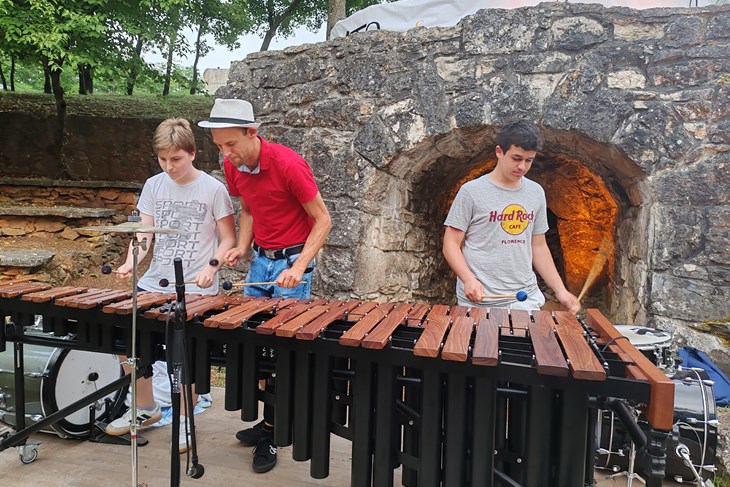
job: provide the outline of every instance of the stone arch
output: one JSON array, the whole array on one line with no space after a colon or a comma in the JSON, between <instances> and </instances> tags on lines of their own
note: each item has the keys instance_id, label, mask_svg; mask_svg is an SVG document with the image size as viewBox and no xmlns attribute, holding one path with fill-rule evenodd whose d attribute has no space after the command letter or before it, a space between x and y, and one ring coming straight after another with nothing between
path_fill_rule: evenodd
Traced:
<instances>
[{"instance_id":1,"label":"stone arch","mask_svg":"<svg viewBox=\"0 0 730 487\"><path fill-rule=\"evenodd\" d=\"M440 136L425 137L408 150L395 154L391 160L373 173L363 195L365 203L363 221L364 239L374 244L363 250L359 275L366 276L360 289L366 295L377 293L396 296L400 299L427 299L453 302L453 275L441 256L442 223L458 188L465 182L488 172L495 164L493 138L498 126L487 125L461 130L457 128ZM620 149L594 141L586 134L543 127L547 145L528 176L546 188L549 210L554 219L547 237L559 268L568 288L578 294L586 280L602 239L607 238L613 247L607 263L586 295L586 304L615 307L620 300L624 309L627 298L634 304L627 315L633 317L641 306L642 297L624 288L625 281L637 279L631 271L627 276L625 269L631 267L628 249L638 246L629 244L630 239L645 240L647 228L633 225L639 206L646 203L642 188L643 173ZM643 289L643 284L630 289Z\"/></svg>"}]
</instances>

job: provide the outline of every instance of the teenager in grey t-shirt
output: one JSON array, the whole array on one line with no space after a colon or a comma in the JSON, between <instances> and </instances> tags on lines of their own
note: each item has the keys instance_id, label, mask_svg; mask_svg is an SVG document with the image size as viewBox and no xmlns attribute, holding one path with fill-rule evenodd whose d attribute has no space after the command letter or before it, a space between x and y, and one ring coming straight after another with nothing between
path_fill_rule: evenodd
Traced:
<instances>
[{"instance_id":1,"label":"teenager in grey t-shirt","mask_svg":"<svg viewBox=\"0 0 730 487\"><path fill-rule=\"evenodd\" d=\"M490 300L488 305L500 307L512 304L523 309L539 309L546 300L537 285L537 280L532 268L532 234L544 234L548 228L544 190L536 183L523 177L521 188L513 189L500 187L486 175L466 183L460 188L444 224L465 232L462 250L464 257L470 268L484 287L484 295L514 295L519 291L525 291L529 298L523 302L515 302L515 298ZM456 293L459 306L471 306L475 304L465 297L463 280L457 278Z\"/></svg>"},{"instance_id":2,"label":"teenager in grey t-shirt","mask_svg":"<svg viewBox=\"0 0 730 487\"><path fill-rule=\"evenodd\" d=\"M554 292L557 300L567 309L574 313L581 310L577 298L566 289L552 259L545 237L547 229L546 200L543 188L525 177L542 145L542 137L536 125L526 120L516 120L505 124L496 137L497 146L495 150L497 161L495 168L486 175L464 184L459 190L445 221L443 252L448 264L457 276L456 292L458 304L464 306L501 307L508 306L523 309L539 309L546 300L538 287L533 267ZM527 293L527 300L518 302L515 295L522 291ZM511 296L508 298L493 298L489 296Z\"/></svg>"}]
</instances>

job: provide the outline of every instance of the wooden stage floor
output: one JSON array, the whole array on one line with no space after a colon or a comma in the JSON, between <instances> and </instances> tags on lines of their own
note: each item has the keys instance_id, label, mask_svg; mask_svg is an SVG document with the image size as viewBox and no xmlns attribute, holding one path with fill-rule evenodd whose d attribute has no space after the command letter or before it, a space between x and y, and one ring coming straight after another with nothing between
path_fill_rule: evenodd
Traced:
<instances>
[{"instance_id":1,"label":"wooden stage floor","mask_svg":"<svg viewBox=\"0 0 730 487\"><path fill-rule=\"evenodd\" d=\"M251 468L252 448L241 446L233 434L245 425L240 420L240 411L230 412L223 408L223 388L213 388L212 393L214 399L212 407L196 417L199 462L205 467L205 474L199 480L184 476L185 455L180 456L182 466L180 485L206 487L249 486L253 487L290 486L332 486L345 487L350 485L350 460L351 446L349 441L332 435L329 478L319 480L309 477L309 462L295 462L291 457L291 447L280 448L276 468L267 474L255 474ZM27 486L60 487L115 487L132 485L130 446L102 444L81 440L62 439L54 435L41 433L31 437L30 441L40 441L38 460L25 466L20 462L16 448L9 448L0 453L0 484L4 486L23 487ZM138 479L152 487L170 486L170 452L169 441L171 426L144 430L141 435L149 440L149 444L138 449ZM608 471L596 471L597 487L615 487L627 485L626 477L607 479ZM394 485L400 485L400 473L397 469ZM679 485L665 481L664 486ZM633 485L643 485L635 478Z\"/></svg>"}]
</instances>

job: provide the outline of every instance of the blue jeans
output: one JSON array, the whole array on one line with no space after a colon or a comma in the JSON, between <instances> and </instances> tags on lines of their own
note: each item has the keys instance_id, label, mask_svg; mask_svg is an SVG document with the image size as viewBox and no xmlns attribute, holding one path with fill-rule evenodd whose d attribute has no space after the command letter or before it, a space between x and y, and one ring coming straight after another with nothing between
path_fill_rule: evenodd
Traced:
<instances>
[{"instance_id":1,"label":"blue jeans","mask_svg":"<svg viewBox=\"0 0 730 487\"><path fill-rule=\"evenodd\" d=\"M290 268L300 254L296 254L282 259L270 259L260 255L256 255L250 265L247 277L245 282L266 282L275 281L279 274L286 269ZM244 295L248 296L285 297L304 299L310 297L312 272L316 261L312 260L308 266L308 272L304 273L302 279L306 282L292 288L285 288L274 285L250 286L244 287Z\"/></svg>"}]
</instances>

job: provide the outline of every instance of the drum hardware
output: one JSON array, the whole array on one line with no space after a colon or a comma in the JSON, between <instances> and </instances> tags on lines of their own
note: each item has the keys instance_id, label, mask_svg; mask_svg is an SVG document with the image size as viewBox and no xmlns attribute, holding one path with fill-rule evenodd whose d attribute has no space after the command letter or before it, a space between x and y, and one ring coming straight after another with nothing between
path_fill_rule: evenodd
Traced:
<instances>
[{"instance_id":1,"label":"drum hardware","mask_svg":"<svg viewBox=\"0 0 730 487\"><path fill-rule=\"evenodd\" d=\"M679 443L675 449L675 453L682 459L684 464L690 469L695 477L695 482L698 487L714 487L714 484L711 480L703 478L696 469L690 456L690 450L685 444ZM683 479L681 477L676 481L682 483ZM714 466L710 466L714 473L715 468ZM703 466L701 468L705 469L707 467Z\"/></svg>"}]
</instances>

